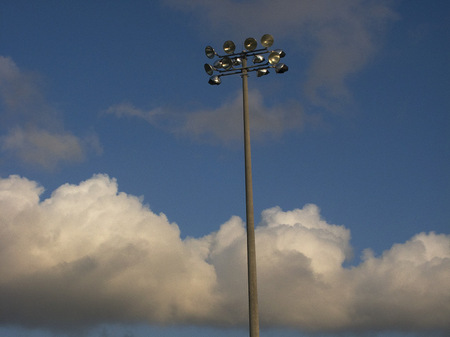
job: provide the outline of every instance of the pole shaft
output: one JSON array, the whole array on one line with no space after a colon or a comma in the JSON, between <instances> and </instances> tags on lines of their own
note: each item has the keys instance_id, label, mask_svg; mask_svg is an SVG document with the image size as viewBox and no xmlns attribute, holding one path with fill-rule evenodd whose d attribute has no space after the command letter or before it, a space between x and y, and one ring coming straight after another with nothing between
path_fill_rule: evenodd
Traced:
<instances>
[{"instance_id":1,"label":"pole shaft","mask_svg":"<svg viewBox=\"0 0 450 337\"><path fill-rule=\"evenodd\" d=\"M256 261L256 255L254 221L253 199L252 178L251 153L250 138L249 110L248 97L248 76L246 68L247 64L247 60L244 56L242 66L243 70L242 74L243 96L243 109L244 131L245 168L246 202L247 245L248 284L249 308L249 317L250 337L259 337L259 320L258 307L257 284Z\"/></svg>"}]
</instances>

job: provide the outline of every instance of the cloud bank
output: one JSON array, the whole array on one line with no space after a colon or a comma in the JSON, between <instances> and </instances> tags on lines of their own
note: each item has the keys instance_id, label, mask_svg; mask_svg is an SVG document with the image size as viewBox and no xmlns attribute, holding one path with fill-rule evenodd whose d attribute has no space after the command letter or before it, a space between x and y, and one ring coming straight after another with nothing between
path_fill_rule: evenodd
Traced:
<instances>
[{"instance_id":1,"label":"cloud bank","mask_svg":"<svg viewBox=\"0 0 450 337\"><path fill-rule=\"evenodd\" d=\"M215 325L222 326L245 325L247 316L245 227L242 219L234 216L220 226L219 230L203 237L181 239L179 227L162 214L156 214L137 197L118 191L117 182L105 175L96 175L78 185L61 185L48 199L40 200L43 188L33 181L15 175L0 180L0 324L26 327L69 330L75 327L89 327L106 322L127 323ZM307 205L300 209L285 212L276 206L262 212L262 221L256 229L258 264L260 315L262 326L287 326L304 331L321 332L357 332L390 330L426 332L431 331L450 332L450 236L436 233L419 233L406 242L395 244L379 257L367 250L358 265L344 269L343 262L352 255L349 229L325 222L316 205Z\"/></svg>"},{"instance_id":2,"label":"cloud bank","mask_svg":"<svg viewBox=\"0 0 450 337\"><path fill-rule=\"evenodd\" d=\"M0 111L0 150L11 157L19 160L24 163L31 164L46 169L53 169L63 163L70 163L83 161L86 156L87 149L92 149L97 153L101 152L101 147L96 136L92 135L81 139L65 129L60 115L47 101L40 88L38 76L21 70L12 59L0 55L0 100L2 107Z\"/></svg>"}]
</instances>

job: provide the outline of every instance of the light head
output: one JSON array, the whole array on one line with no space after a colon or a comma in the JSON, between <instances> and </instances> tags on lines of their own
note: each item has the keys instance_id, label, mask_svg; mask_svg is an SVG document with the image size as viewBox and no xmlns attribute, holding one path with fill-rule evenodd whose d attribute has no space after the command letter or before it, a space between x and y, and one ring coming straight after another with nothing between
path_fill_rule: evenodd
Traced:
<instances>
[{"instance_id":1,"label":"light head","mask_svg":"<svg viewBox=\"0 0 450 337\"><path fill-rule=\"evenodd\" d=\"M247 38L244 42L244 46L247 51L251 51L255 50L257 46L257 42L254 38L250 37L251 38Z\"/></svg>"},{"instance_id":2,"label":"light head","mask_svg":"<svg viewBox=\"0 0 450 337\"><path fill-rule=\"evenodd\" d=\"M208 45L205 49L205 53L208 58L213 59L216 54L216 53L213 47L209 46Z\"/></svg>"},{"instance_id":3,"label":"light head","mask_svg":"<svg viewBox=\"0 0 450 337\"><path fill-rule=\"evenodd\" d=\"M211 76L208 82L211 85L219 85L221 82L220 77L217 75L213 75L215 76Z\"/></svg>"},{"instance_id":4,"label":"light head","mask_svg":"<svg viewBox=\"0 0 450 337\"><path fill-rule=\"evenodd\" d=\"M274 41L274 39L272 35L270 34L264 34L261 39L261 43L263 47L267 48L273 45Z\"/></svg>"},{"instance_id":5,"label":"light head","mask_svg":"<svg viewBox=\"0 0 450 337\"><path fill-rule=\"evenodd\" d=\"M223 50L228 54L233 54L235 50L235 45L233 41L229 40L225 42L223 46Z\"/></svg>"}]
</instances>

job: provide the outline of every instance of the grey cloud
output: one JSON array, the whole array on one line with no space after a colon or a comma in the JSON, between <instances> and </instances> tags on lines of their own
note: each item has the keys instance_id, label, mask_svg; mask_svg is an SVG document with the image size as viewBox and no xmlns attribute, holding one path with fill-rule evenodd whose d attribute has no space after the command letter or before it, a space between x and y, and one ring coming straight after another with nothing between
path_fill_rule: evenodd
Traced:
<instances>
[{"instance_id":1,"label":"grey cloud","mask_svg":"<svg viewBox=\"0 0 450 337\"><path fill-rule=\"evenodd\" d=\"M359 71L374 57L388 24L396 19L390 1L344 0L318 0L314 1L280 0L275 3L270 0L237 2L230 0L222 0L219 7L215 2L199 0L188 1L178 0L165 0L164 3L173 8L190 12L198 16L202 26L206 23L211 30L222 35L225 30L230 38L243 39L254 34L256 38L265 33L272 33L276 38L282 38L292 42L290 50L288 45L283 47L287 49L288 55L297 54L297 59L300 54L308 56L307 79L302 82L307 96L312 103L332 109L336 108L336 102L346 102L352 97L345 83L349 76Z\"/></svg>"},{"instance_id":2,"label":"grey cloud","mask_svg":"<svg viewBox=\"0 0 450 337\"><path fill-rule=\"evenodd\" d=\"M197 21L202 28L206 25L209 33L220 36L227 32L226 39L243 40L249 36L259 37L262 33L272 33L276 40L281 39L288 42L286 62L290 65L290 74L298 66L306 74L298 78L298 101L279 104L267 105L259 91L255 90L250 92L252 138L277 137L287 132L300 130L307 124L321 124L323 111L340 111L352 102L352 94L347 85L347 80L366 66L375 56L389 23L395 20L396 16L389 1L341 0L321 0L313 1L281 0L276 3L268 0L256 1L221 1L220 6L213 2L200 0L165 0L164 3L174 9L186 11L198 17ZM164 128L179 135L192 137L198 140L216 141L229 143L242 137L242 101L240 94L225 100L217 107L178 112L162 107L146 111L127 103L112 106L107 111L119 117L130 116L143 119L154 126ZM304 105L313 108L319 106L318 112L304 112ZM301 57L302 61L290 64ZM173 121L182 121L175 125Z\"/></svg>"},{"instance_id":3,"label":"grey cloud","mask_svg":"<svg viewBox=\"0 0 450 337\"><path fill-rule=\"evenodd\" d=\"M11 130L4 136L0 138L1 142L1 148L3 151L13 153L25 163L36 164L44 168L49 169L53 168L62 161L71 162L78 162L84 160L84 153L81 142L78 138L68 132L60 134L52 133L47 130L37 129L33 128L29 129L16 128Z\"/></svg>"},{"instance_id":4,"label":"grey cloud","mask_svg":"<svg viewBox=\"0 0 450 337\"><path fill-rule=\"evenodd\" d=\"M84 160L88 148L99 154L102 150L96 135L89 135L83 138L78 137L65 130L61 116L53 106L47 101L42 92L39 81L38 76L21 70L11 58L0 56L0 96L3 109L0 110L0 120L2 124L0 131L0 150L12 158L17 159L27 164L35 165L45 169L52 169L63 163L79 162Z\"/></svg>"},{"instance_id":5,"label":"grey cloud","mask_svg":"<svg viewBox=\"0 0 450 337\"><path fill-rule=\"evenodd\" d=\"M232 326L246 324L246 270L245 225L239 217L232 217L215 232L200 238L181 239L179 228L163 214L155 214L136 197L118 191L117 182L104 175L97 175L77 185L65 184L54 191L48 199L40 200L39 196L44 189L34 182L14 175L0 180L0 324L70 330L74 327L89 327L108 322L121 323L180 324ZM343 226L330 224L323 219L317 206L308 204L301 209L284 211L277 207L265 210L262 215L262 222L256 228L261 322L265 326L286 326L303 331L320 332L359 332L393 330L410 331L427 334L431 331L449 332L450 298L450 236L431 232L417 234L405 243L398 243L378 257L367 250L359 264L349 268L343 268L343 262L351 256L350 231Z\"/></svg>"},{"instance_id":6,"label":"grey cloud","mask_svg":"<svg viewBox=\"0 0 450 337\"><path fill-rule=\"evenodd\" d=\"M215 109L198 111L186 115L185 122L175 130L178 133L192 136L198 139L218 139L223 142L228 142L238 140L242 138L242 94L238 92L233 99L228 100L221 106ZM306 117L301 106L294 102L276 106L268 107L264 104L264 100L262 94L257 90L253 90L249 92L249 104L251 107L250 116L252 137L256 139L260 139L264 136L272 137L277 137L288 131L301 129L306 121Z\"/></svg>"},{"instance_id":7,"label":"grey cloud","mask_svg":"<svg viewBox=\"0 0 450 337\"><path fill-rule=\"evenodd\" d=\"M242 93L237 92L235 96L226 101L223 105L217 108L207 109L191 112L175 112L169 109L161 108L156 108L152 110L142 110L129 103L122 103L109 107L106 112L120 118L128 117L142 119L154 126L163 128L172 133L202 141L217 141L228 143L242 139ZM304 114L303 109L298 103L292 102L270 107L266 106L262 94L257 90L250 90L249 99L252 137L257 140L263 137L276 138L289 131L302 129L305 123L313 122L313 118Z\"/></svg>"}]
</instances>

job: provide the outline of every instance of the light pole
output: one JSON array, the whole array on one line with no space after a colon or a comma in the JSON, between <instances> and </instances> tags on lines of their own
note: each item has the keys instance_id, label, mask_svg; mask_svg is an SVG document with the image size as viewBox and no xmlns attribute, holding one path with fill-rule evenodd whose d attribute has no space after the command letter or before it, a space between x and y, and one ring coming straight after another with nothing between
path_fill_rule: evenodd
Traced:
<instances>
[{"instance_id":1,"label":"light pole","mask_svg":"<svg viewBox=\"0 0 450 337\"><path fill-rule=\"evenodd\" d=\"M221 81L220 77L229 75L240 74L242 78L243 96L243 113L244 135L246 202L247 251L248 281L249 319L250 337L259 337L259 322L258 307L255 241L253 199L251 156L249 115L248 96L248 72L257 71L257 78L268 74L271 68L275 69L275 73L285 73L289 68L284 64L278 62L286 54L281 50L269 50L274 41L273 37L269 34L262 35L261 42L263 48L257 50L257 41L253 38L247 38L244 43L244 50L240 52L235 52L235 45L231 40L224 42L223 49L227 55L220 55L210 46L205 47L205 53L208 58L212 59L217 56L218 58L213 65L205 64L204 68L208 75L210 75L209 84L214 85L219 85ZM247 66L247 60L249 57L253 57L253 65ZM263 55L268 54L267 62Z\"/></svg>"}]
</instances>

